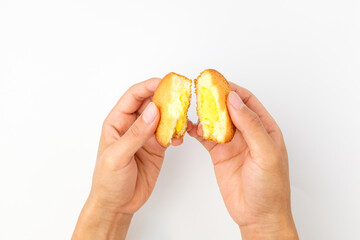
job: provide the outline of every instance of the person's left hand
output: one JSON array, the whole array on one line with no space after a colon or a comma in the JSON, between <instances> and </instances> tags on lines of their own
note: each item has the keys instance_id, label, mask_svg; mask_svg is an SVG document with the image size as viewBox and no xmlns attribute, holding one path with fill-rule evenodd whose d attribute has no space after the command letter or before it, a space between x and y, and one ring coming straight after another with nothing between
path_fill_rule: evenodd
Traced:
<instances>
[{"instance_id":1,"label":"person's left hand","mask_svg":"<svg viewBox=\"0 0 360 240\"><path fill-rule=\"evenodd\" d=\"M93 177L93 183L89 197L83 209L74 233L73 239L97 239L101 236L114 237L114 239L124 239L133 214L146 202L154 188L163 161L166 148L161 146L156 139L154 133L157 127L160 117L159 111L151 99L160 81L157 77L132 86L121 98L104 121L99 145L96 165ZM176 145L182 144L182 139L173 139L171 144ZM85 237L83 233L90 234Z\"/></svg>"}]
</instances>

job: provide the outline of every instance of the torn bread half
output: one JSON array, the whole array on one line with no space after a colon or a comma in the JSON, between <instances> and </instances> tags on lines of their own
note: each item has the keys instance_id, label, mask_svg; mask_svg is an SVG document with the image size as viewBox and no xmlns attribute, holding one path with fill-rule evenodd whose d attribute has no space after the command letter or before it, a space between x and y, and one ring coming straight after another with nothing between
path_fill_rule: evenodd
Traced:
<instances>
[{"instance_id":1,"label":"torn bread half","mask_svg":"<svg viewBox=\"0 0 360 240\"><path fill-rule=\"evenodd\" d=\"M160 111L160 121L156 131L156 136L159 143L164 146L168 146L171 142L171 138L182 138L186 132L187 124L187 112L190 105L191 95L191 89L192 81L184 76L171 72L164 77L160 82L154 94L153 101Z\"/></svg>"},{"instance_id":2,"label":"torn bread half","mask_svg":"<svg viewBox=\"0 0 360 240\"><path fill-rule=\"evenodd\" d=\"M225 143L231 141L234 135L234 126L229 115L226 103L229 92L230 93L231 89L228 82L224 77L224 76L217 71L212 69L207 69L202 72L195 81L195 88L197 103L197 113L202 130L204 139L214 141L218 143Z\"/></svg>"}]
</instances>

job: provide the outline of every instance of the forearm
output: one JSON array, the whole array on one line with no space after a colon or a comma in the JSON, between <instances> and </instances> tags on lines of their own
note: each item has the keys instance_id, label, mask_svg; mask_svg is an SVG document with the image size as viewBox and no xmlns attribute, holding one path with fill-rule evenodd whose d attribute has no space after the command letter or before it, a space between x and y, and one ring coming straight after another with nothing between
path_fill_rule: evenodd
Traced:
<instances>
[{"instance_id":1,"label":"forearm","mask_svg":"<svg viewBox=\"0 0 360 240\"><path fill-rule=\"evenodd\" d=\"M117 240L121 240L125 239L132 217L132 215L113 212L104 209L98 206L90 197L85 204L82 210L73 234L72 240L80 240L84 239L89 240L96 239Z\"/></svg>"},{"instance_id":2,"label":"forearm","mask_svg":"<svg viewBox=\"0 0 360 240\"><path fill-rule=\"evenodd\" d=\"M256 223L249 225L243 226L239 226L243 240L249 240L247 239L255 240L259 239L264 240L283 240L281 239L288 240L299 240L298 236L294 221L291 214L286 216L275 219L270 223L263 222L261 223Z\"/></svg>"}]
</instances>

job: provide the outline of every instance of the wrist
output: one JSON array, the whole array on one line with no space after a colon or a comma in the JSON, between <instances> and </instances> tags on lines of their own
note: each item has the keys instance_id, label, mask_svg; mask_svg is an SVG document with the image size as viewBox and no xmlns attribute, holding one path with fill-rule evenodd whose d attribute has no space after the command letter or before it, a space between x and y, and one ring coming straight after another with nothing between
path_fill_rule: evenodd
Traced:
<instances>
[{"instance_id":1,"label":"wrist","mask_svg":"<svg viewBox=\"0 0 360 240\"><path fill-rule=\"evenodd\" d=\"M273 239L280 240L284 239L288 240L292 239L296 240L299 239L297 233L295 225L291 213L285 215L273 217L269 220L263 220L256 222L252 224L244 225L243 226L239 225L240 231L241 231L242 239L246 240L249 239L253 240L260 239Z\"/></svg>"},{"instance_id":2,"label":"wrist","mask_svg":"<svg viewBox=\"0 0 360 240\"><path fill-rule=\"evenodd\" d=\"M72 238L73 240L84 239L113 239L120 240L125 239L133 214L126 214L111 210L103 207L90 196L86 202L82 210Z\"/></svg>"}]
</instances>

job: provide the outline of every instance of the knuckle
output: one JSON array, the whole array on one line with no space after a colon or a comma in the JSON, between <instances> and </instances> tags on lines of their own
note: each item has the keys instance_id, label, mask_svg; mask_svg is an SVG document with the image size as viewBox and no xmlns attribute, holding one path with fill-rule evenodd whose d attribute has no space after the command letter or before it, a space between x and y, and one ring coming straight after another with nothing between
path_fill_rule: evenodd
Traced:
<instances>
[{"instance_id":1,"label":"knuckle","mask_svg":"<svg viewBox=\"0 0 360 240\"><path fill-rule=\"evenodd\" d=\"M140 84L141 83L137 83L132 85L131 85L129 89L128 88L127 93L133 95L138 91Z\"/></svg>"},{"instance_id":2,"label":"knuckle","mask_svg":"<svg viewBox=\"0 0 360 240\"><path fill-rule=\"evenodd\" d=\"M107 151L104 152L101 157L101 162L102 164L106 169L113 170L117 169L117 162L115 158L114 159L114 154L113 154L107 150Z\"/></svg>"},{"instance_id":3,"label":"knuckle","mask_svg":"<svg viewBox=\"0 0 360 240\"><path fill-rule=\"evenodd\" d=\"M248 122L248 127L251 129L257 129L263 126L262 125L260 118L254 113L252 113L249 115Z\"/></svg>"},{"instance_id":4,"label":"knuckle","mask_svg":"<svg viewBox=\"0 0 360 240\"><path fill-rule=\"evenodd\" d=\"M103 129L110 124L109 116L108 118L107 116L104 120L102 125Z\"/></svg>"},{"instance_id":5,"label":"knuckle","mask_svg":"<svg viewBox=\"0 0 360 240\"><path fill-rule=\"evenodd\" d=\"M274 147L268 147L270 148L263 149L261 154L262 158L262 165L267 169L279 169L283 168L283 158L282 154L280 150Z\"/></svg>"},{"instance_id":6,"label":"knuckle","mask_svg":"<svg viewBox=\"0 0 360 240\"><path fill-rule=\"evenodd\" d=\"M115 150L114 152L114 148L107 149L101 156L100 161L100 165L105 169L109 170L111 172L115 172L124 167L129 159L129 158L126 153L126 149L121 147L122 146L117 146L116 152Z\"/></svg>"},{"instance_id":7,"label":"knuckle","mask_svg":"<svg viewBox=\"0 0 360 240\"><path fill-rule=\"evenodd\" d=\"M129 87L129 90L133 90L137 87L139 83L136 83L132 85Z\"/></svg>"},{"instance_id":8,"label":"knuckle","mask_svg":"<svg viewBox=\"0 0 360 240\"><path fill-rule=\"evenodd\" d=\"M251 91L246 88L242 87L242 89L246 95L253 95Z\"/></svg>"},{"instance_id":9,"label":"knuckle","mask_svg":"<svg viewBox=\"0 0 360 240\"><path fill-rule=\"evenodd\" d=\"M130 135L134 136L135 137L139 137L141 135L141 131L140 127L136 124L135 124L129 128L129 131Z\"/></svg>"}]
</instances>

